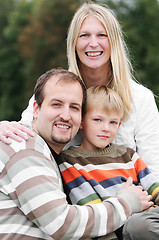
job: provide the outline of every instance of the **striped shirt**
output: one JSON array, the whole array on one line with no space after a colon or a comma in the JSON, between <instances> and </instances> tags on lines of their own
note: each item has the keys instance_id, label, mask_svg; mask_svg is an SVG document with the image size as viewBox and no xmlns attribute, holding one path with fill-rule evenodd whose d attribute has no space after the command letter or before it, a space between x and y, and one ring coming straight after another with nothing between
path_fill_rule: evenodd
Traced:
<instances>
[{"instance_id":1,"label":"striped shirt","mask_svg":"<svg viewBox=\"0 0 159 240\"><path fill-rule=\"evenodd\" d=\"M36 135L33 138L29 137L28 141L17 142L13 140L11 145L7 145L0 141L0 239L7 240L35 240L48 239L63 240L92 238L104 235L115 230L125 223L126 220L132 212L141 211L140 201L137 195L130 191L130 195L124 190L119 192L116 196L109 199L100 204L80 206L76 205L69 205L66 200L66 196L63 191L62 183L60 173L57 164L54 159L47 144L40 136ZM137 202L134 206L134 201ZM127 196L127 198L122 195Z\"/></svg>"},{"instance_id":2,"label":"striped shirt","mask_svg":"<svg viewBox=\"0 0 159 240\"><path fill-rule=\"evenodd\" d=\"M148 191L152 196L159 191L159 184L145 164L134 150L112 144L110 146L104 149L93 150L89 150L81 149L78 147L71 147L67 150L61 152L59 162L60 169L65 183L66 191L72 203L81 205L88 204L92 204L101 202L111 196L115 196L118 191L130 176L133 178L133 183L136 185L141 185L144 190Z\"/></svg>"}]
</instances>

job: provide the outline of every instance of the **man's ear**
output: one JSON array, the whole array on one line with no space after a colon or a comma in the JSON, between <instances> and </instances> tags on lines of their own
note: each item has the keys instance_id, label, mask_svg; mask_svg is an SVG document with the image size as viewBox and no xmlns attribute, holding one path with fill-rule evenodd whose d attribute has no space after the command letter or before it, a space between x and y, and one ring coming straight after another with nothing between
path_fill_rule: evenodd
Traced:
<instances>
[{"instance_id":1,"label":"man's ear","mask_svg":"<svg viewBox=\"0 0 159 240\"><path fill-rule=\"evenodd\" d=\"M82 122L82 120L79 128L82 129L83 129Z\"/></svg>"},{"instance_id":2,"label":"man's ear","mask_svg":"<svg viewBox=\"0 0 159 240\"><path fill-rule=\"evenodd\" d=\"M37 119L38 114L39 110L39 107L36 101L34 101L33 106L33 115L34 119Z\"/></svg>"}]
</instances>

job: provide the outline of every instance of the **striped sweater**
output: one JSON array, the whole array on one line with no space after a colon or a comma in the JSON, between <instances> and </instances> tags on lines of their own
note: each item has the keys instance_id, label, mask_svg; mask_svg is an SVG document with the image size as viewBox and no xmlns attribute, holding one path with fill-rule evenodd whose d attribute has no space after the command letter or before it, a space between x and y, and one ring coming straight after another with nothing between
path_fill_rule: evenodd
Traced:
<instances>
[{"instance_id":1,"label":"striped sweater","mask_svg":"<svg viewBox=\"0 0 159 240\"><path fill-rule=\"evenodd\" d=\"M35 240L48 239L63 240L92 238L104 235L120 227L124 223L131 213L141 211L140 201L137 195L131 191L128 194L126 190L119 191L117 195L99 204L82 206L74 205L69 205L66 200L66 196L63 191L62 183L60 173L57 164L54 159L47 144L40 136L36 136L20 143L13 140L11 146L0 142L0 239L7 240Z\"/></svg>"},{"instance_id":2,"label":"striped sweater","mask_svg":"<svg viewBox=\"0 0 159 240\"><path fill-rule=\"evenodd\" d=\"M109 198L110 196L114 196L121 187L126 181L129 176L133 177L133 183L136 185L142 185L143 189L148 191L152 196L159 191L159 184L154 177L143 161L139 157L137 153L132 149L119 146L112 144L110 146L104 149L94 150L89 150L81 149L78 147L71 147L67 150L61 152L59 159L60 168L65 183L66 191L72 203L81 205L98 203L104 200Z\"/></svg>"}]
</instances>

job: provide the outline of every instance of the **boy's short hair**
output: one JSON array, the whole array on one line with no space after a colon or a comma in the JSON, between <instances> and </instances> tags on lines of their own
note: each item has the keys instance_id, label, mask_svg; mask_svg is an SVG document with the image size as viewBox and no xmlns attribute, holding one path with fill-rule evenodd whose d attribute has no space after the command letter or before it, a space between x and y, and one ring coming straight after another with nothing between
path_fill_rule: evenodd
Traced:
<instances>
[{"instance_id":1,"label":"boy's short hair","mask_svg":"<svg viewBox=\"0 0 159 240\"><path fill-rule=\"evenodd\" d=\"M83 113L83 117L88 111L96 109L99 110L100 108L103 112L104 111L109 114L110 112L114 112L120 115L121 116L121 120L124 120L125 116L124 107L123 102L121 98L116 91L112 90L113 89L108 88L104 85L99 85L101 86L94 86L87 89L87 97L85 107Z\"/></svg>"}]
</instances>

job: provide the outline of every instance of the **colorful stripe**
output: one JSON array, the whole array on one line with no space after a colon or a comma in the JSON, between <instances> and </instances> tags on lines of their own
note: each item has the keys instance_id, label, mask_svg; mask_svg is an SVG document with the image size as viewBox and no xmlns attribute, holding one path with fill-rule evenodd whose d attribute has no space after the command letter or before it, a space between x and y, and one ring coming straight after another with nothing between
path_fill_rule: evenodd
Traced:
<instances>
[{"instance_id":1,"label":"colorful stripe","mask_svg":"<svg viewBox=\"0 0 159 240\"><path fill-rule=\"evenodd\" d=\"M94 203L91 207L86 205L85 206L71 205L67 204L66 196L63 191L61 177L57 164L52 156L49 148L42 138L37 135L35 137L31 137L26 141L19 143L15 141L10 145L6 145L0 141L0 217L0 239L11 240L9 239L24 240L45 240L58 239L62 240L67 239L91 239L108 233L124 224L131 211L126 201L120 202L122 198L118 197L112 198L107 201L100 204L95 204L101 201L99 195L94 193L91 188L88 192L84 185L89 183L82 180L85 178L72 167L73 176L67 177L68 171L66 166L63 170L69 184L74 183L74 178L78 179L78 185L69 193L71 194L83 185L82 192L84 187L85 191L86 202ZM92 197L88 198L87 195L94 196L92 201ZM125 214L121 216L121 211ZM93 181L92 184L96 185Z\"/></svg>"},{"instance_id":2,"label":"colorful stripe","mask_svg":"<svg viewBox=\"0 0 159 240\"><path fill-rule=\"evenodd\" d=\"M59 166L63 177L66 184L67 191L71 200L73 204L79 204L79 205L98 202L102 201L110 196L114 196L130 176L131 176L135 185L141 184L145 190L149 189L149 193L154 194L159 191L159 183L154 183L154 179L152 176L152 174L143 161L139 157L137 153L130 149L123 148L120 151L120 147L114 145L106 149L105 152L97 151L93 151L94 156L91 156L91 151L84 150L77 148L73 147L65 151L60 154L60 164Z\"/></svg>"}]
</instances>

